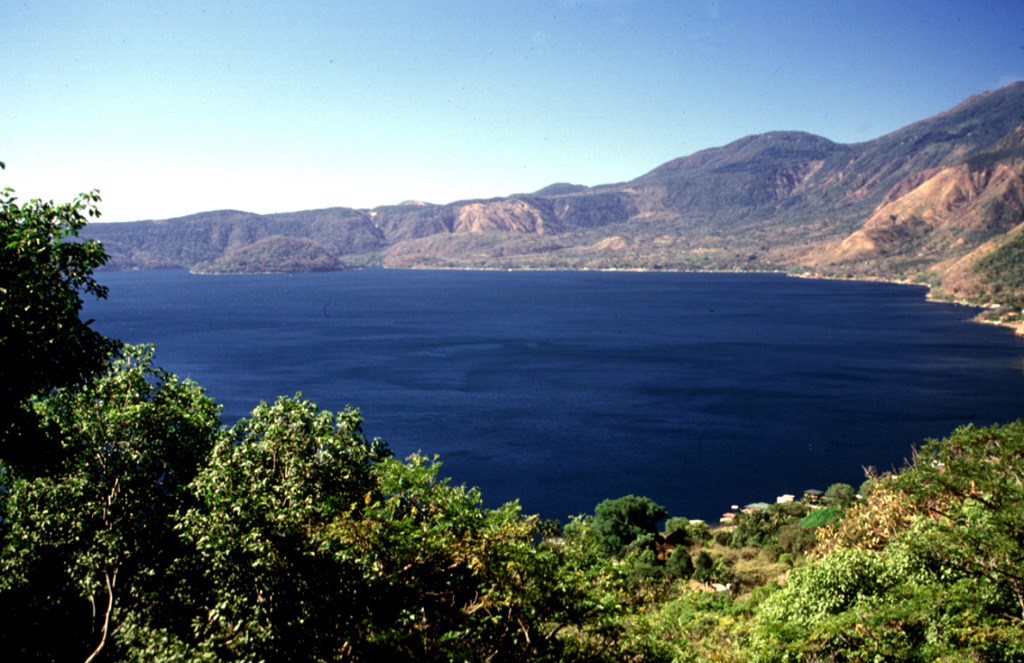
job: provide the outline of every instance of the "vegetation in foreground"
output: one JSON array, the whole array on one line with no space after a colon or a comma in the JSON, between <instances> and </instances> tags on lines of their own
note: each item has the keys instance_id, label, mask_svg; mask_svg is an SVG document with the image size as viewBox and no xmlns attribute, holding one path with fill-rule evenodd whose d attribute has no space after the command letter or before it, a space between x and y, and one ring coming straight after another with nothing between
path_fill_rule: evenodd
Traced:
<instances>
[{"instance_id":1,"label":"vegetation in foreground","mask_svg":"<svg viewBox=\"0 0 1024 663\"><path fill-rule=\"evenodd\" d=\"M5 370L0 445L0 646L5 660L90 661L1024 661L1024 422L988 428L965 427L925 446L903 472L866 480L857 498L852 487L837 483L825 496L826 505L779 504L739 515L732 527L716 529L669 514L649 499L632 495L606 501L564 526L521 514L516 502L485 510L476 491L442 481L436 458L395 459L382 442L364 437L358 412L326 413L298 396L260 405L230 429L220 425L219 408L200 387L152 366L152 348L122 346L97 336L78 317L80 291L104 296L90 274L103 259L102 246L72 241L99 199L94 193L67 205L19 204L5 190L0 211L0 339L5 365L31 369L32 381Z\"/></svg>"}]
</instances>

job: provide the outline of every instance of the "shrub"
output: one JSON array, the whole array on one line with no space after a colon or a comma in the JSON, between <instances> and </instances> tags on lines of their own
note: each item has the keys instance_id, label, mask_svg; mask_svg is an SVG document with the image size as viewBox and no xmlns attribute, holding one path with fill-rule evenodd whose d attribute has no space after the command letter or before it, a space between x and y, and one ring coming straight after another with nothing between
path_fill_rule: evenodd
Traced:
<instances>
[{"instance_id":1,"label":"shrub","mask_svg":"<svg viewBox=\"0 0 1024 663\"><path fill-rule=\"evenodd\" d=\"M814 545L815 537L814 528L801 526L801 524L790 524L780 528L778 535L778 542L779 546L783 551L794 554L803 553L810 549Z\"/></svg>"},{"instance_id":2,"label":"shrub","mask_svg":"<svg viewBox=\"0 0 1024 663\"><path fill-rule=\"evenodd\" d=\"M630 495L615 499L604 500L596 507L592 527L599 539L602 550L608 555L619 556L627 546L645 534L657 535L657 524L668 515L668 511L648 498Z\"/></svg>"},{"instance_id":3,"label":"shrub","mask_svg":"<svg viewBox=\"0 0 1024 663\"><path fill-rule=\"evenodd\" d=\"M844 509L837 507L828 507L819 509L813 511L803 519L799 521L799 525L805 528L815 528L831 524L839 519L844 514Z\"/></svg>"},{"instance_id":4,"label":"shrub","mask_svg":"<svg viewBox=\"0 0 1024 663\"><path fill-rule=\"evenodd\" d=\"M835 483L828 488L824 496L826 503L833 506L837 506L845 508L853 504L856 499L856 493L851 485L844 483Z\"/></svg>"},{"instance_id":5,"label":"shrub","mask_svg":"<svg viewBox=\"0 0 1024 663\"><path fill-rule=\"evenodd\" d=\"M694 571L693 578L702 583L707 583L711 582L714 562L709 553L705 550L700 550L694 563Z\"/></svg>"},{"instance_id":6,"label":"shrub","mask_svg":"<svg viewBox=\"0 0 1024 663\"><path fill-rule=\"evenodd\" d=\"M680 517L673 517L668 519L665 525L664 538L666 542L673 545L682 546L690 545L693 540L689 530L690 524L688 519Z\"/></svg>"},{"instance_id":7,"label":"shrub","mask_svg":"<svg viewBox=\"0 0 1024 663\"><path fill-rule=\"evenodd\" d=\"M725 557L712 558L706 550L700 550L694 565L694 571L693 578L705 584L717 583L722 584L730 583L736 581L732 568L733 561Z\"/></svg>"},{"instance_id":8,"label":"shrub","mask_svg":"<svg viewBox=\"0 0 1024 663\"><path fill-rule=\"evenodd\" d=\"M884 588L883 575L885 569L876 554L868 551L840 549L812 564L795 571L782 591L769 598L762 607L758 622L780 622L810 627L824 620L827 616L836 614L847 609L860 599L877 595Z\"/></svg>"},{"instance_id":9,"label":"shrub","mask_svg":"<svg viewBox=\"0 0 1024 663\"><path fill-rule=\"evenodd\" d=\"M761 558L771 563L777 562L780 555L784 553L783 547L777 544L774 544L761 549L760 554Z\"/></svg>"},{"instance_id":10,"label":"shrub","mask_svg":"<svg viewBox=\"0 0 1024 663\"><path fill-rule=\"evenodd\" d=\"M691 537L696 541L706 543L712 539L712 532L710 527L706 522L698 521L689 524L688 531Z\"/></svg>"},{"instance_id":11,"label":"shrub","mask_svg":"<svg viewBox=\"0 0 1024 663\"><path fill-rule=\"evenodd\" d=\"M695 568L692 560L687 550L681 546L673 550L666 563L666 575L673 578L684 579L688 579L693 576Z\"/></svg>"}]
</instances>

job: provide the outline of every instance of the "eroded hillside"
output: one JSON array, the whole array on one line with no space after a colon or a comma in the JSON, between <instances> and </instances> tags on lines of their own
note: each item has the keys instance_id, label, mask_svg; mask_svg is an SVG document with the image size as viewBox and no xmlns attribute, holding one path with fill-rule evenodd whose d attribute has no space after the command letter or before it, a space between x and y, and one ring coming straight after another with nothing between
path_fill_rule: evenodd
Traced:
<instances>
[{"instance_id":1,"label":"eroded hillside","mask_svg":"<svg viewBox=\"0 0 1024 663\"><path fill-rule=\"evenodd\" d=\"M374 264L390 267L729 270L781 270L825 276L905 280L931 284L939 296L982 298L1022 292L1012 274L1024 213L1024 136L1019 109L1024 108L1024 82L974 96L949 110L869 142L845 145L803 132L770 132L672 160L629 182L591 187L560 182L531 194L439 204L412 201L368 210L336 208L264 216L234 211L208 212L173 220L91 225L84 234L105 242L115 268L177 267L223 271L269 271L348 268Z\"/></svg>"}]
</instances>

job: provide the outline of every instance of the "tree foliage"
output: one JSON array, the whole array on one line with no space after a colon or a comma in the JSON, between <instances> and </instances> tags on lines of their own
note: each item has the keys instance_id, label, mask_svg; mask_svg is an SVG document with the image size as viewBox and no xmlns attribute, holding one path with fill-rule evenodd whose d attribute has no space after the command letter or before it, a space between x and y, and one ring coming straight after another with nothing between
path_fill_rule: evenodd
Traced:
<instances>
[{"instance_id":1,"label":"tree foliage","mask_svg":"<svg viewBox=\"0 0 1024 663\"><path fill-rule=\"evenodd\" d=\"M666 542L675 545L689 546L695 543L708 541L713 537L709 526L703 521L692 521L682 517L671 517L666 521L663 536Z\"/></svg>"},{"instance_id":2,"label":"tree foliage","mask_svg":"<svg viewBox=\"0 0 1024 663\"><path fill-rule=\"evenodd\" d=\"M33 200L20 204L10 188L0 191L0 352L4 356L0 364L0 459L30 473L44 471L55 459L60 443L45 437L23 406L28 396L45 394L54 389L79 385L104 369L107 356L118 344L104 337L80 319L83 292L102 299L108 292L92 278L92 272L106 261L106 254L100 243L74 241L88 219L99 217L97 191L81 195L71 203L61 204Z\"/></svg>"},{"instance_id":3,"label":"tree foliage","mask_svg":"<svg viewBox=\"0 0 1024 663\"><path fill-rule=\"evenodd\" d=\"M1024 617L1024 496L1024 420L1012 424L982 428L967 426L959 429L946 440L931 442L917 455L913 471L901 476L897 486L905 492L927 518L921 524L913 543L915 549L938 564L993 584L1012 595L1019 619Z\"/></svg>"},{"instance_id":4,"label":"tree foliage","mask_svg":"<svg viewBox=\"0 0 1024 663\"><path fill-rule=\"evenodd\" d=\"M853 504L856 499L856 491L851 485L844 483L833 483L826 491L824 497L826 504L836 507L847 508Z\"/></svg>"},{"instance_id":5,"label":"tree foliage","mask_svg":"<svg viewBox=\"0 0 1024 663\"><path fill-rule=\"evenodd\" d=\"M196 553L182 565L192 580L179 598L184 609L191 609L197 648L214 652L218 657L244 661L275 660L324 660L343 647L360 604L357 584L350 581L359 573L352 563L337 559L326 534L333 521L371 498L375 487L370 467L388 455L386 446L362 437L359 413L350 410L336 416L300 399L282 398L272 405L262 404L218 439L208 462L191 486L198 504L185 512L177 529Z\"/></svg>"},{"instance_id":6,"label":"tree foliage","mask_svg":"<svg viewBox=\"0 0 1024 663\"><path fill-rule=\"evenodd\" d=\"M1024 547L1021 538L1022 500L1020 476L1024 475L1024 423L956 430L947 440L930 442L915 458L914 464L895 477L877 479L870 494L825 531L817 550L820 558L793 573L785 587L762 605L754 621L748 654L752 660L773 661L858 660L926 661L941 660L1024 661L1024 639L1021 589Z\"/></svg>"},{"instance_id":7,"label":"tree foliage","mask_svg":"<svg viewBox=\"0 0 1024 663\"><path fill-rule=\"evenodd\" d=\"M596 506L592 526L600 541L600 545L607 555L620 555L627 546L644 536L657 534L657 524L668 516L667 509L648 498L630 495L619 498L605 500Z\"/></svg>"},{"instance_id":8,"label":"tree foliage","mask_svg":"<svg viewBox=\"0 0 1024 663\"><path fill-rule=\"evenodd\" d=\"M174 528L174 515L190 501L187 487L206 460L219 426L219 409L194 382L182 382L151 364L152 348L127 348L124 359L115 359L107 372L81 389L64 388L33 404L40 420L60 431L65 461L46 476L14 481L0 523L4 543L0 555L0 640L4 650L28 658L81 658L111 647L112 633L121 627L121 618L136 612L160 612L163 576L184 552Z\"/></svg>"},{"instance_id":9,"label":"tree foliage","mask_svg":"<svg viewBox=\"0 0 1024 663\"><path fill-rule=\"evenodd\" d=\"M695 568L692 558L686 548L677 547L670 555L666 561L666 574L672 578L689 579L694 574Z\"/></svg>"},{"instance_id":10,"label":"tree foliage","mask_svg":"<svg viewBox=\"0 0 1024 663\"><path fill-rule=\"evenodd\" d=\"M811 529L829 525L840 519L844 513L843 509L839 507L824 507L812 511L798 522L801 527Z\"/></svg>"},{"instance_id":11,"label":"tree foliage","mask_svg":"<svg viewBox=\"0 0 1024 663\"><path fill-rule=\"evenodd\" d=\"M346 557L359 567L365 582L366 609L353 640L361 643L362 660L461 660L469 651L477 661L560 660L565 654L565 643L558 637L565 629L586 630L594 614L592 590L574 573L571 559L579 553L574 545L534 545L537 517L523 518L514 501L492 511L482 507L479 492L437 480L439 464L416 454L403 463L390 458L375 467L379 490L361 511L336 520L330 533Z\"/></svg>"},{"instance_id":12,"label":"tree foliage","mask_svg":"<svg viewBox=\"0 0 1024 663\"><path fill-rule=\"evenodd\" d=\"M778 543L778 532L785 526L799 521L807 512L806 508L798 502L772 504L766 508L749 512L743 512L737 515L734 521L735 525L730 542L735 549L747 546L764 547Z\"/></svg>"}]
</instances>

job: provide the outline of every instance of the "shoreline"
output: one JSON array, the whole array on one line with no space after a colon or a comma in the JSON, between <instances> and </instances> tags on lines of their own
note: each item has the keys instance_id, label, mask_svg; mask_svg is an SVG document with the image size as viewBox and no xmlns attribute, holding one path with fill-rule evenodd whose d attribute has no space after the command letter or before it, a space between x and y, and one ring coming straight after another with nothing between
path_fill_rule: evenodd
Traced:
<instances>
[{"instance_id":1,"label":"shoreline","mask_svg":"<svg viewBox=\"0 0 1024 663\"><path fill-rule=\"evenodd\" d=\"M983 313L972 319L972 321L977 323L1003 327L1013 330L1015 337L1024 340L1024 322L1013 322L998 320L990 320L982 318Z\"/></svg>"},{"instance_id":2,"label":"shoreline","mask_svg":"<svg viewBox=\"0 0 1024 663\"><path fill-rule=\"evenodd\" d=\"M935 295L935 290L931 285L895 279L844 277L835 277L818 274L792 274L784 272L778 272L794 278L807 278L825 280L838 280L860 282L888 283L892 284L925 287L927 291L925 297L927 301L983 309L969 321L976 323L992 325L1006 328L1012 331L1015 337L1024 339L1024 320L1018 321L1010 321L999 319L988 319L984 317L988 312L1001 308L997 306L993 306L961 299L945 298Z\"/></svg>"},{"instance_id":3,"label":"shoreline","mask_svg":"<svg viewBox=\"0 0 1024 663\"><path fill-rule=\"evenodd\" d=\"M415 270L419 269L453 271L587 271L610 272L661 272L678 271L682 273L750 273L779 274L792 278L883 283L923 287L927 289L925 300L930 301L984 309L972 318L971 322L1004 327L1012 331L1015 337L1024 339L1024 321L1011 321L987 319L982 316L995 308L966 300L948 299L934 295L934 288L926 284L895 279L853 277L849 276L831 276L818 273L795 273L780 269L746 270L655 270L644 268L619 267L602 269L586 268L569 269L536 267L512 268L415 266L397 267L389 267L382 265L367 265L317 271L347 271L377 267L383 269ZM307 273L303 272L198 272L182 267L170 267L166 269L183 269L198 276L280 274ZM100 271L136 271L114 268L108 268Z\"/></svg>"}]
</instances>

